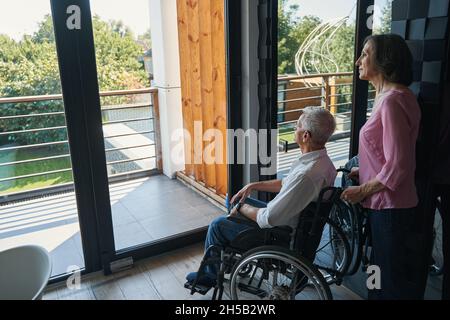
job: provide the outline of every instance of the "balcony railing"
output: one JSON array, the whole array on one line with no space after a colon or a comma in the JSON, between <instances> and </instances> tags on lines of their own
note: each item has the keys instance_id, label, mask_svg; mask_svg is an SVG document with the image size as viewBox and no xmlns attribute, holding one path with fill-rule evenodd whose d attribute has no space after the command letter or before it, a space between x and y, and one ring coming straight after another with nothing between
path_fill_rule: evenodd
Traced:
<instances>
[{"instance_id":1,"label":"balcony railing","mask_svg":"<svg viewBox=\"0 0 450 320\"><path fill-rule=\"evenodd\" d=\"M0 163L0 203L11 196L25 192L29 195L33 189L40 195L48 187L53 193L56 186L62 188L73 188L70 158L62 95L47 95L43 96L0 98ZM161 168L161 159L158 117L158 91L154 88L100 92L102 109L103 127L109 181L151 174L153 170ZM286 151L291 147L297 147L293 140L294 126L302 109L307 106L324 106L336 116L337 130L333 140L349 137L351 118L352 73L338 73L302 76L279 76L278 81L278 121L280 145ZM371 111L374 90L369 90L368 115ZM24 166L26 170L14 170ZM29 156L14 156L24 154Z\"/></svg>"},{"instance_id":2,"label":"balcony railing","mask_svg":"<svg viewBox=\"0 0 450 320\"><path fill-rule=\"evenodd\" d=\"M37 96L0 98L0 202L15 195L29 194L36 188L41 194L43 189L73 188L70 158L62 95ZM113 181L137 175L147 175L161 168L161 156L159 140L159 127L158 92L156 88L100 92L106 158L109 178Z\"/></svg>"},{"instance_id":3,"label":"balcony railing","mask_svg":"<svg viewBox=\"0 0 450 320\"><path fill-rule=\"evenodd\" d=\"M286 151L298 147L294 140L294 127L300 115L300 111L307 106L321 106L329 110L335 115L337 124L336 133L332 136L331 140L337 140L349 137L351 128L351 115L353 80L351 71L345 73L323 74L318 74L303 76L278 76L278 111L279 149ZM369 91L368 108L368 116L370 115L374 99L374 91L372 87Z\"/></svg>"}]
</instances>

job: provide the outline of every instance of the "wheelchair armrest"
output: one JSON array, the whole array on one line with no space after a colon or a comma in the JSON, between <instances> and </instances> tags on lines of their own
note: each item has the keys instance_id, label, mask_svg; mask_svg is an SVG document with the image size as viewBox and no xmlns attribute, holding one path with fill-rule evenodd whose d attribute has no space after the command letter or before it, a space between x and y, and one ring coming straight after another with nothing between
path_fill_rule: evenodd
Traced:
<instances>
[{"instance_id":1,"label":"wheelchair armrest","mask_svg":"<svg viewBox=\"0 0 450 320\"><path fill-rule=\"evenodd\" d=\"M234 222L238 223L245 224L252 227L259 228L259 225L254 221L243 215L239 213L237 215L233 216L228 216L227 219Z\"/></svg>"}]
</instances>

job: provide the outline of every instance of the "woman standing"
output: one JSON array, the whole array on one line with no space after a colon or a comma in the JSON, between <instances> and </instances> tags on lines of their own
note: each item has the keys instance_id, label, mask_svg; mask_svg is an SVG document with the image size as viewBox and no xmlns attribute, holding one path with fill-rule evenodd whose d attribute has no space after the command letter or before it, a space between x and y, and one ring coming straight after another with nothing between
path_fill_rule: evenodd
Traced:
<instances>
[{"instance_id":1,"label":"woman standing","mask_svg":"<svg viewBox=\"0 0 450 320\"><path fill-rule=\"evenodd\" d=\"M418 272L421 252L412 229L414 220L415 208L419 204L415 184L415 148L418 135L420 119L420 109L415 96L408 88L412 81L412 55L405 41L398 35L375 35L366 39L362 54L356 63L359 68L360 79L370 81L376 89L376 96L373 112L370 118L360 131L359 152L359 168L353 170L352 175L359 178L360 186L350 187L343 192L342 199L352 203L361 203L364 208L368 209L372 238L372 246L371 264L380 267L381 289L369 290L369 299L420 299Z\"/></svg>"}]
</instances>

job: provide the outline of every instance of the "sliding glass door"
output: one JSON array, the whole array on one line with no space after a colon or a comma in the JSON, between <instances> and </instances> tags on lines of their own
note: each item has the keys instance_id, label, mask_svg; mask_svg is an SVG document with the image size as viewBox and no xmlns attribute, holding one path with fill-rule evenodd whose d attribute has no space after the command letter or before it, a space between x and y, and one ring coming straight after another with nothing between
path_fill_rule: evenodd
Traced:
<instances>
[{"instance_id":1,"label":"sliding glass door","mask_svg":"<svg viewBox=\"0 0 450 320\"><path fill-rule=\"evenodd\" d=\"M54 277L75 269L83 269L85 265L73 178L71 158L70 140L67 135L65 108L62 97L53 25L49 0L18 0L3 2L0 9L0 251L21 245L40 245L49 251L53 261L52 276Z\"/></svg>"}]
</instances>

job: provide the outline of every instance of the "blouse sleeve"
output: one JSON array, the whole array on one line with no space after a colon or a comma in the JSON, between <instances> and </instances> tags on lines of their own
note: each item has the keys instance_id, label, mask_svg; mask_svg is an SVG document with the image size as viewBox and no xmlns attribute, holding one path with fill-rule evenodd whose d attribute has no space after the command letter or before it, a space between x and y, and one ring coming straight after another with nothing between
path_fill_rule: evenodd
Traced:
<instances>
[{"instance_id":1,"label":"blouse sleeve","mask_svg":"<svg viewBox=\"0 0 450 320\"><path fill-rule=\"evenodd\" d=\"M385 100L380 107L382 125L383 129L383 148L384 156L386 161L381 170L376 177L382 184L392 191L396 191L398 187L411 170L411 163L414 163L415 154L411 154L413 149L412 147L415 142L413 140L411 127L408 120L408 116L404 107L396 96Z\"/></svg>"}]
</instances>

